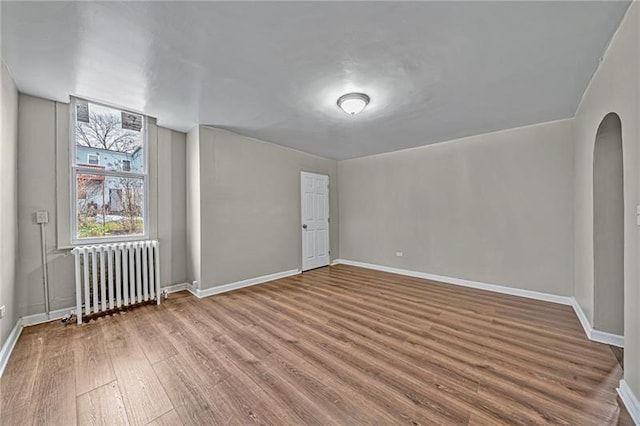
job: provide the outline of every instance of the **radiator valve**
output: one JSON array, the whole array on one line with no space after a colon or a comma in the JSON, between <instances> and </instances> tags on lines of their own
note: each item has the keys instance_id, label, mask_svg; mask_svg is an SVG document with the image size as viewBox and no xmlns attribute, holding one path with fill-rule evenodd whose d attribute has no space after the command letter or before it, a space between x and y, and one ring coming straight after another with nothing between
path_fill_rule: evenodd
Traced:
<instances>
[{"instance_id":1,"label":"radiator valve","mask_svg":"<svg viewBox=\"0 0 640 426\"><path fill-rule=\"evenodd\" d=\"M75 312L72 310L67 314L62 317L61 321L63 324L67 324L72 318L74 316Z\"/></svg>"}]
</instances>

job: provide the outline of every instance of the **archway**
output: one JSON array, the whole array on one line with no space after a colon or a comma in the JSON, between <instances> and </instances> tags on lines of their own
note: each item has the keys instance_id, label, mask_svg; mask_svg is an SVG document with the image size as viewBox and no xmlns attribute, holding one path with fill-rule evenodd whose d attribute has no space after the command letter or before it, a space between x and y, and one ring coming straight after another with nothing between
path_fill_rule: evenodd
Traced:
<instances>
[{"instance_id":1,"label":"archway","mask_svg":"<svg viewBox=\"0 0 640 426\"><path fill-rule=\"evenodd\" d=\"M617 114L609 113L602 121L597 131L594 152L594 266L594 329L620 335L624 333L624 233L623 154L621 121Z\"/></svg>"}]
</instances>

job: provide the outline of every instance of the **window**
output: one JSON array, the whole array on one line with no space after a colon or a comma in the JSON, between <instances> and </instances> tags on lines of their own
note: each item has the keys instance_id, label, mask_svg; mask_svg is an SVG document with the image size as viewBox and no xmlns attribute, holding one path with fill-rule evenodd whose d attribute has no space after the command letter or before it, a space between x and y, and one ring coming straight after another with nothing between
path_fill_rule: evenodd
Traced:
<instances>
[{"instance_id":1,"label":"window","mask_svg":"<svg viewBox=\"0 0 640 426\"><path fill-rule=\"evenodd\" d=\"M72 121L71 143L72 147L71 175L74 183L72 190L72 243L81 243L137 239L147 237L147 195L148 181L146 116L79 99L73 98L71 107Z\"/></svg>"},{"instance_id":2,"label":"window","mask_svg":"<svg viewBox=\"0 0 640 426\"><path fill-rule=\"evenodd\" d=\"M99 156L96 154L87 154L87 163L91 165L99 165Z\"/></svg>"}]
</instances>

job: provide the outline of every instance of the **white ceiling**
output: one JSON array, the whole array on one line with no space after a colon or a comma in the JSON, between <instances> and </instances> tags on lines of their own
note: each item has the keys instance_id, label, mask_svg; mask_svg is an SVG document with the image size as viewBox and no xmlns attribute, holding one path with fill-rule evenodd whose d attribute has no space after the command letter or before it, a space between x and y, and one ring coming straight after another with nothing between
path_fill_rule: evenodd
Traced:
<instances>
[{"instance_id":1,"label":"white ceiling","mask_svg":"<svg viewBox=\"0 0 640 426\"><path fill-rule=\"evenodd\" d=\"M67 102L71 94L131 108L157 117L159 124L185 132L198 123L211 125L323 156L342 159L407 148L465 136L572 116L605 48L627 8L629 2L535 2L316 2L280 3L132 2L2 3L2 56L22 92ZM372 101L362 114L350 117L336 107L337 97L349 91L364 91Z\"/></svg>"}]
</instances>

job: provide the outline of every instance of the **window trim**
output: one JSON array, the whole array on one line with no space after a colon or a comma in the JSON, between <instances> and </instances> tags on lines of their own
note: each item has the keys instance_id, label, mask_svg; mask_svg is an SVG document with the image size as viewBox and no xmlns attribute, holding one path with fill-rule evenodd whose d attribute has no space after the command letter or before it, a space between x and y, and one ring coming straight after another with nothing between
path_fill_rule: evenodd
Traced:
<instances>
[{"instance_id":1,"label":"window trim","mask_svg":"<svg viewBox=\"0 0 640 426\"><path fill-rule=\"evenodd\" d=\"M150 210L149 147L149 120L146 115L133 111L100 102L71 96L69 107L69 140L70 152L68 165L70 172L70 228L70 242L72 246L84 245L118 243L122 242L146 240L150 238ZM144 173L129 171L107 170L77 164L76 137L76 104L78 100L125 112L142 115L143 119L143 155ZM78 238L77 227L77 174L84 174L142 179L144 189L143 214L143 233L126 236L108 236L88 238Z\"/></svg>"}]
</instances>

